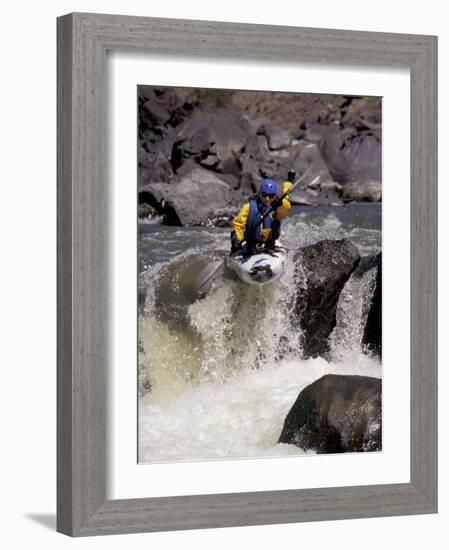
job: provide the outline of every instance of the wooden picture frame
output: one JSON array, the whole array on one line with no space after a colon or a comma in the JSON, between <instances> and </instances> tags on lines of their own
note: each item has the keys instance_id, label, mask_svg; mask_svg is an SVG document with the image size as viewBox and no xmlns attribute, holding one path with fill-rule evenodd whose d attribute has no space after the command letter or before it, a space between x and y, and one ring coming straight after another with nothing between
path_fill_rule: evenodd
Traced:
<instances>
[{"instance_id":1,"label":"wooden picture frame","mask_svg":"<svg viewBox=\"0 0 449 550\"><path fill-rule=\"evenodd\" d=\"M437 38L429 36L363 32L75 13L58 18L58 473L57 530L68 535L77 536L220 527L431 513L437 512ZM411 77L411 340L410 483L184 496L120 500L106 500L106 376L108 363L107 344L107 228L105 196L107 190L105 133L106 129L106 54L107 50L132 50L149 53L237 58L379 65L409 68Z\"/></svg>"}]
</instances>

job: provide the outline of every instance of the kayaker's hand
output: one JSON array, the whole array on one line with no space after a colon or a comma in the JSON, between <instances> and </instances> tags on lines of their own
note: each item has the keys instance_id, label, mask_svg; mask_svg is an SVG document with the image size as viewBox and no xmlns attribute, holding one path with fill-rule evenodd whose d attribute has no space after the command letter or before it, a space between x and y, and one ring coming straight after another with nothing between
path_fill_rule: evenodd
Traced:
<instances>
[{"instance_id":1,"label":"kayaker's hand","mask_svg":"<svg viewBox=\"0 0 449 550\"><path fill-rule=\"evenodd\" d=\"M282 205L282 199L278 198L277 198L272 202L271 206L274 211Z\"/></svg>"},{"instance_id":2,"label":"kayaker's hand","mask_svg":"<svg viewBox=\"0 0 449 550\"><path fill-rule=\"evenodd\" d=\"M237 251L241 246L241 241L238 240L236 232L233 230L231 233L231 254Z\"/></svg>"},{"instance_id":3,"label":"kayaker's hand","mask_svg":"<svg viewBox=\"0 0 449 550\"><path fill-rule=\"evenodd\" d=\"M242 248L243 244L243 241L238 241L236 240L232 242L231 247L231 253L234 253L238 251Z\"/></svg>"}]
</instances>

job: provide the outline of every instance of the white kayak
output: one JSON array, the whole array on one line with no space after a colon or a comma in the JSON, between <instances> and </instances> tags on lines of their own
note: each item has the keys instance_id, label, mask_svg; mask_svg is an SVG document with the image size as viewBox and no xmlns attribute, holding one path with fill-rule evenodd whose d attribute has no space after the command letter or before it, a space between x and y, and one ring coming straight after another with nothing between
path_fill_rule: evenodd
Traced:
<instances>
[{"instance_id":1,"label":"white kayak","mask_svg":"<svg viewBox=\"0 0 449 550\"><path fill-rule=\"evenodd\" d=\"M287 254L286 248L281 245L276 245L274 249L266 250L250 255L240 252L234 254L228 258L228 267L232 269L243 282L254 285L264 285L272 282L279 278L282 274L284 269L284 265Z\"/></svg>"}]
</instances>

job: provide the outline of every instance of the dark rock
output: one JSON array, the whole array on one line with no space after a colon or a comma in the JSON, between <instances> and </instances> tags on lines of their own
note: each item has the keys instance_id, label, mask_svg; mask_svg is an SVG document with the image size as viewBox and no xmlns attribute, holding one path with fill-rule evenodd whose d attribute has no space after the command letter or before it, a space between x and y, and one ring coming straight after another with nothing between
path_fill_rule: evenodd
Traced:
<instances>
[{"instance_id":1,"label":"dark rock","mask_svg":"<svg viewBox=\"0 0 449 550\"><path fill-rule=\"evenodd\" d=\"M321 150L329 171L334 180L340 183L346 183L352 181L360 182L375 181L381 181L382 177L382 151L381 142L378 136L371 131L358 131L355 129L348 128L338 132L334 132L327 135L320 143Z\"/></svg>"},{"instance_id":2,"label":"dark rock","mask_svg":"<svg viewBox=\"0 0 449 550\"><path fill-rule=\"evenodd\" d=\"M241 178L245 179L244 185L249 181L256 187L261 178L261 166L265 163L270 156L270 153L267 142L266 137L260 135L258 136L249 136L248 140L240 156L241 174Z\"/></svg>"},{"instance_id":3,"label":"dark rock","mask_svg":"<svg viewBox=\"0 0 449 550\"><path fill-rule=\"evenodd\" d=\"M382 402L381 393L382 383L380 379L362 376L325 375L302 391L286 417L283 429L279 439L280 443L294 444L304 450L314 450L319 453L365 452L382 450Z\"/></svg>"},{"instance_id":4,"label":"dark rock","mask_svg":"<svg viewBox=\"0 0 449 550\"><path fill-rule=\"evenodd\" d=\"M237 204L235 195L227 183L220 179L210 171L197 167L192 170L184 176L176 183L167 184L163 183L149 184L143 191L147 194L145 198L147 202L157 209L158 213L163 216L163 223L170 225L206 225L213 224L216 220L231 219L236 209Z\"/></svg>"},{"instance_id":5,"label":"dark rock","mask_svg":"<svg viewBox=\"0 0 449 550\"><path fill-rule=\"evenodd\" d=\"M382 151L381 140L377 134L369 130L360 132L344 142L346 156L350 162L351 170L350 174L353 181L359 181L363 182L374 181L380 182L382 179Z\"/></svg>"},{"instance_id":6,"label":"dark rock","mask_svg":"<svg viewBox=\"0 0 449 550\"><path fill-rule=\"evenodd\" d=\"M185 159L193 157L198 161L212 154L220 161L226 161L242 151L246 143L251 130L249 123L233 109L226 107L220 107L214 110L206 111L198 109L194 110L192 115L179 129L177 140L172 154L176 167L181 165Z\"/></svg>"},{"instance_id":7,"label":"dark rock","mask_svg":"<svg viewBox=\"0 0 449 550\"><path fill-rule=\"evenodd\" d=\"M300 124L300 129L302 130L306 130L316 125L318 120L318 115L314 115L316 116L310 116L305 118Z\"/></svg>"},{"instance_id":8,"label":"dark rock","mask_svg":"<svg viewBox=\"0 0 449 550\"><path fill-rule=\"evenodd\" d=\"M343 151L345 140L352 135L352 131L348 130L341 132L335 129L324 136L320 143L320 148L328 169L334 180L340 183L345 183L350 181L350 163Z\"/></svg>"},{"instance_id":9,"label":"dark rock","mask_svg":"<svg viewBox=\"0 0 449 550\"><path fill-rule=\"evenodd\" d=\"M251 172L243 172L237 189L241 192L242 196L246 198L256 193L258 187L257 185L258 177L254 177Z\"/></svg>"},{"instance_id":10,"label":"dark rock","mask_svg":"<svg viewBox=\"0 0 449 550\"><path fill-rule=\"evenodd\" d=\"M266 124L272 124L272 120L265 116L261 116L263 117L258 117L255 119L247 118L248 121L254 133L256 134L260 127Z\"/></svg>"},{"instance_id":11,"label":"dark rock","mask_svg":"<svg viewBox=\"0 0 449 550\"><path fill-rule=\"evenodd\" d=\"M220 179L228 184L231 189L235 190L239 189L239 178L233 174L220 174L219 177Z\"/></svg>"},{"instance_id":12,"label":"dark rock","mask_svg":"<svg viewBox=\"0 0 449 550\"><path fill-rule=\"evenodd\" d=\"M371 300L370 309L369 309L366 323L362 339L362 344L367 350L380 356L382 356L382 262L381 253L377 257L378 262L376 278L374 291Z\"/></svg>"},{"instance_id":13,"label":"dark rock","mask_svg":"<svg viewBox=\"0 0 449 550\"><path fill-rule=\"evenodd\" d=\"M142 98L142 104L146 101L151 100L156 101L157 99L153 86L145 85L140 85L138 89L139 98Z\"/></svg>"},{"instance_id":14,"label":"dark rock","mask_svg":"<svg viewBox=\"0 0 449 550\"><path fill-rule=\"evenodd\" d=\"M192 159L189 159L181 165L178 169L176 175L178 179L180 179L186 176L196 169L201 168L201 166Z\"/></svg>"},{"instance_id":15,"label":"dark rock","mask_svg":"<svg viewBox=\"0 0 449 550\"><path fill-rule=\"evenodd\" d=\"M244 175L251 176L255 181L260 177L259 174L258 167L259 165L257 160L248 154L245 153L241 158L242 168L241 173L241 177L246 176Z\"/></svg>"},{"instance_id":16,"label":"dark rock","mask_svg":"<svg viewBox=\"0 0 449 550\"><path fill-rule=\"evenodd\" d=\"M149 113L151 121L157 126L161 125L165 125L169 120L171 115L165 108L156 101L150 100L143 105L144 109Z\"/></svg>"},{"instance_id":17,"label":"dark rock","mask_svg":"<svg viewBox=\"0 0 449 550\"><path fill-rule=\"evenodd\" d=\"M264 160L270 157L271 153L269 146L267 137L265 135L259 134L255 137L256 142L257 150L256 148L257 154L252 158L256 158L259 160Z\"/></svg>"},{"instance_id":18,"label":"dark rock","mask_svg":"<svg viewBox=\"0 0 449 550\"><path fill-rule=\"evenodd\" d=\"M298 177L303 177L301 184L290 195L293 204L308 205L315 205L330 204L339 206L343 204L339 196L339 185L332 178L328 170L319 148L316 144L309 143L309 144L302 143L293 159L291 163L296 172Z\"/></svg>"},{"instance_id":19,"label":"dark rock","mask_svg":"<svg viewBox=\"0 0 449 550\"><path fill-rule=\"evenodd\" d=\"M354 201L359 202L380 202L382 198L382 183L379 181L369 181L367 182L359 182L361 183L352 182L345 184L342 188L342 200L345 202L350 202Z\"/></svg>"},{"instance_id":20,"label":"dark rock","mask_svg":"<svg viewBox=\"0 0 449 550\"><path fill-rule=\"evenodd\" d=\"M139 157L139 172L145 182L169 182L174 175L171 163L164 153L160 152L152 156L148 154L144 157Z\"/></svg>"},{"instance_id":21,"label":"dark rock","mask_svg":"<svg viewBox=\"0 0 449 550\"><path fill-rule=\"evenodd\" d=\"M281 126L274 124L263 124L258 130L258 134L262 134L266 136L270 150L277 150L282 149L288 147L290 143L290 139L288 134Z\"/></svg>"},{"instance_id":22,"label":"dark rock","mask_svg":"<svg viewBox=\"0 0 449 550\"><path fill-rule=\"evenodd\" d=\"M156 213L156 211L152 206L147 203L143 202L138 205L138 218L141 219L149 218L153 217Z\"/></svg>"},{"instance_id":23,"label":"dark rock","mask_svg":"<svg viewBox=\"0 0 449 550\"><path fill-rule=\"evenodd\" d=\"M184 105L184 99L177 93L180 91L173 88L164 88L160 89L156 89L156 93L158 100L159 104L164 107L167 111L171 113L178 108Z\"/></svg>"},{"instance_id":24,"label":"dark rock","mask_svg":"<svg viewBox=\"0 0 449 550\"><path fill-rule=\"evenodd\" d=\"M379 255L375 255L361 256L359 264L357 268L354 272L354 276L360 278L368 271L374 268L378 269L377 268L381 254L377 254Z\"/></svg>"},{"instance_id":25,"label":"dark rock","mask_svg":"<svg viewBox=\"0 0 449 550\"><path fill-rule=\"evenodd\" d=\"M338 300L344 285L358 265L360 258L357 248L347 239L340 240L324 240L310 246L300 249L294 259L295 263L295 269L296 299L294 309L295 321L299 324L302 333L301 346L304 357L316 357L329 351L328 339L336 324L336 312Z\"/></svg>"},{"instance_id":26,"label":"dark rock","mask_svg":"<svg viewBox=\"0 0 449 550\"><path fill-rule=\"evenodd\" d=\"M241 171L241 177L244 181L242 183L247 186L248 182L257 189L262 178L271 178L279 183L286 180L288 170L292 167L289 150L275 151L269 151L267 140L263 134L257 136L250 136L246 145L239 157L239 163Z\"/></svg>"},{"instance_id":27,"label":"dark rock","mask_svg":"<svg viewBox=\"0 0 449 550\"><path fill-rule=\"evenodd\" d=\"M372 130L381 127L382 108L381 107L381 98L375 97L365 97L361 98L353 98L344 110L344 114L342 120L342 124L346 127L350 126L359 129L370 129Z\"/></svg>"},{"instance_id":28,"label":"dark rock","mask_svg":"<svg viewBox=\"0 0 449 550\"><path fill-rule=\"evenodd\" d=\"M223 174L231 174L238 178L239 178L241 174L242 166L238 156L236 154L232 154L230 157L225 160L220 161L216 167L216 171Z\"/></svg>"},{"instance_id":29,"label":"dark rock","mask_svg":"<svg viewBox=\"0 0 449 550\"><path fill-rule=\"evenodd\" d=\"M211 169L213 169L217 167L220 161L219 160L215 155L211 154L206 157L205 158L200 160L199 163L200 164L205 167Z\"/></svg>"},{"instance_id":30,"label":"dark rock","mask_svg":"<svg viewBox=\"0 0 449 550\"><path fill-rule=\"evenodd\" d=\"M139 178L146 183L161 181L169 181L174 175L170 160L172 145L176 137L176 134L173 128L169 128L158 126L152 126L151 128L141 129L138 151Z\"/></svg>"},{"instance_id":31,"label":"dark rock","mask_svg":"<svg viewBox=\"0 0 449 550\"><path fill-rule=\"evenodd\" d=\"M310 143L318 144L325 138L329 135L332 134L338 133L339 129L337 126L333 126L317 124L312 126L311 126L304 132L298 136Z\"/></svg>"},{"instance_id":32,"label":"dark rock","mask_svg":"<svg viewBox=\"0 0 449 550\"><path fill-rule=\"evenodd\" d=\"M184 108L184 99L177 93L181 90L172 88L158 88L151 86L139 86L138 90L139 98L139 105L140 109L139 114L141 117L147 115L151 118L151 113L154 108L154 120L156 120L156 124L172 124L173 115L179 110ZM169 116L166 116L167 112Z\"/></svg>"},{"instance_id":33,"label":"dark rock","mask_svg":"<svg viewBox=\"0 0 449 550\"><path fill-rule=\"evenodd\" d=\"M288 158L281 158L283 157L275 159L271 158L264 162L259 163L258 168L259 176L257 184L257 189L261 180L261 179L268 178L272 179L279 183L285 181L287 173L291 166L291 164Z\"/></svg>"},{"instance_id":34,"label":"dark rock","mask_svg":"<svg viewBox=\"0 0 449 550\"><path fill-rule=\"evenodd\" d=\"M302 188L296 188L291 195L291 200L293 204L305 206L324 206L322 205L341 206L344 204L339 195L335 190L330 189L323 191L319 188L318 189L310 188L306 189Z\"/></svg>"},{"instance_id":35,"label":"dark rock","mask_svg":"<svg viewBox=\"0 0 449 550\"><path fill-rule=\"evenodd\" d=\"M194 106L189 103L185 103L180 106L176 107L171 113L171 117L169 123L170 126L174 128L182 125L191 114L194 108Z\"/></svg>"}]
</instances>

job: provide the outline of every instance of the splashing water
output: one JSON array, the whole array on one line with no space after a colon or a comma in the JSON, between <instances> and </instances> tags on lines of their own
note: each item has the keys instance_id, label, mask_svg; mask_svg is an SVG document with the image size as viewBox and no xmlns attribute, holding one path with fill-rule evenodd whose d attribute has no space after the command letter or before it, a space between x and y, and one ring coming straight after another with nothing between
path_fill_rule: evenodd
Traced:
<instances>
[{"instance_id":1,"label":"splashing water","mask_svg":"<svg viewBox=\"0 0 449 550\"><path fill-rule=\"evenodd\" d=\"M362 353L362 342L363 332L368 314L372 294L374 290L377 270L377 267L367 271L360 277L353 273L343 289L338 302L336 320L337 324L329 339L333 359L350 361L354 364L364 357Z\"/></svg>"},{"instance_id":2,"label":"splashing water","mask_svg":"<svg viewBox=\"0 0 449 550\"><path fill-rule=\"evenodd\" d=\"M169 323L164 317L171 304L157 303L155 285L166 267L181 255L187 257L200 249L204 252L226 251L228 246L228 231L204 229L200 232L185 228L167 232L164 248L146 262L149 267L141 273L141 283L147 289L144 311L139 320L139 341L141 345L139 372L142 395L139 406L139 462L155 462L294 455L303 453L296 447L277 443L286 415L302 389L325 374L356 374L381 377L381 364L377 359L362 353L361 340L376 270L372 269L359 277L351 276L340 297L337 313L337 325L330 339L332 358L300 359L300 328L291 322L298 282L294 280L294 265L288 261L283 276L272 284L261 287L246 285L232 278L225 278L215 285L206 297L184 304L177 324ZM376 253L380 246L380 230L347 226L327 212L316 224L298 215L283 226L283 243L293 248L307 245L325 238L344 238L351 234L360 250Z\"/></svg>"}]
</instances>

